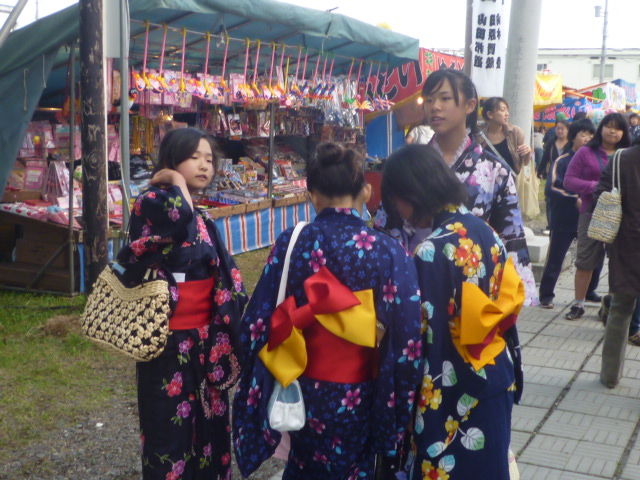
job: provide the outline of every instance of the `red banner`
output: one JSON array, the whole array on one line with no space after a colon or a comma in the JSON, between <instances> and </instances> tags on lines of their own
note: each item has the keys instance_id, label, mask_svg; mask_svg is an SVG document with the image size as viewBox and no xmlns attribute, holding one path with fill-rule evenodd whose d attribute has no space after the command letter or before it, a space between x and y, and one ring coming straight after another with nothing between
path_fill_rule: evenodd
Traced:
<instances>
[{"instance_id":1,"label":"red banner","mask_svg":"<svg viewBox=\"0 0 640 480\"><path fill-rule=\"evenodd\" d=\"M397 103L413 95L421 90L427 76L433 72L442 69L453 69L462 70L465 58L420 48L419 60L407 63L393 69L388 75L385 82L385 72L370 77L367 86L367 92L370 97L381 96L386 96L389 101Z\"/></svg>"}]
</instances>

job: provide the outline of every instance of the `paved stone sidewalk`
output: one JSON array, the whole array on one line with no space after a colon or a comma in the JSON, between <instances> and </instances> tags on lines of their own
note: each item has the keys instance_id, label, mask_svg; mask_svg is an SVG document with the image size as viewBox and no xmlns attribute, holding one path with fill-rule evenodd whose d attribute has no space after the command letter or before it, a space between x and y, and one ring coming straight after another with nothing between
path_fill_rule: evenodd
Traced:
<instances>
[{"instance_id":1,"label":"paved stone sidewalk","mask_svg":"<svg viewBox=\"0 0 640 480\"><path fill-rule=\"evenodd\" d=\"M521 405L514 407L512 427L512 448L516 454L522 480L640 480L640 441L637 436L640 429L640 347L627 344L624 378L616 388L609 389L599 383L599 376L604 328L597 317L598 305L587 303L585 316L575 322L564 319L574 297L573 283L575 270L571 268L563 272L556 288L555 309L548 310L537 307L525 308L519 317L518 325L525 366L525 388ZM604 271L598 290L601 294L607 291L607 275Z\"/></svg>"}]
</instances>

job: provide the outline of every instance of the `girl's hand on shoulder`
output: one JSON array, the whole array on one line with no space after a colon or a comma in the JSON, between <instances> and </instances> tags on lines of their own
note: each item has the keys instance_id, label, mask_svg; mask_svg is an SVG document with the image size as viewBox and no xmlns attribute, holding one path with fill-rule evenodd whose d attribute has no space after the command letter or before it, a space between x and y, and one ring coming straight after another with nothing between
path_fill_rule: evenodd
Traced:
<instances>
[{"instance_id":1,"label":"girl's hand on shoulder","mask_svg":"<svg viewBox=\"0 0 640 480\"><path fill-rule=\"evenodd\" d=\"M150 181L150 185L181 185L186 183L184 177L180 173L176 171L171 169L166 168L160 170L154 174Z\"/></svg>"},{"instance_id":2,"label":"girl's hand on shoulder","mask_svg":"<svg viewBox=\"0 0 640 480\"><path fill-rule=\"evenodd\" d=\"M166 185L179 187L183 196L192 210L193 210L193 201L189 192L186 181L183 175L177 171L165 168L156 172L150 181L150 185Z\"/></svg>"}]
</instances>

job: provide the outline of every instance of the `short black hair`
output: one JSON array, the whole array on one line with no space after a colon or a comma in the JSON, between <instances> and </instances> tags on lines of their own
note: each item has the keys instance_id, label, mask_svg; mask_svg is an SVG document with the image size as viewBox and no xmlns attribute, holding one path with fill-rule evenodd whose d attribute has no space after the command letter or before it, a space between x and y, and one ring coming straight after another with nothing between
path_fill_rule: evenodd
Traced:
<instances>
[{"instance_id":1,"label":"short black hair","mask_svg":"<svg viewBox=\"0 0 640 480\"><path fill-rule=\"evenodd\" d=\"M615 125L617 129L622 130L623 134L621 139L615 147L616 149L629 147L631 142L629 131L629 125L624 115L616 112L613 112L608 114L601 120L591 141L586 145L595 150L602 145L602 131L604 127L611 123Z\"/></svg>"},{"instance_id":2,"label":"short black hair","mask_svg":"<svg viewBox=\"0 0 640 480\"><path fill-rule=\"evenodd\" d=\"M382 182L382 198L384 210L394 215L398 215L392 202L395 197L406 201L412 206L414 214L412 219L408 219L411 223L416 224L426 217L431 217L448 204L458 205L464 203L467 198L467 191L450 167L446 163L440 154L432 147L428 145L409 144L394 151L386 160Z\"/></svg>"},{"instance_id":3,"label":"short black hair","mask_svg":"<svg viewBox=\"0 0 640 480\"><path fill-rule=\"evenodd\" d=\"M448 80L452 87L453 95L456 105L460 105L460 96L463 95L465 100L476 99L476 108L466 116L466 127L470 129L471 133L474 134L477 127L478 113L478 95L474 84L470 77L461 71L452 69L443 69L434 72L429 75L424 83L421 96L424 100L428 95L436 91L441 87L445 80Z\"/></svg>"},{"instance_id":4,"label":"short black hair","mask_svg":"<svg viewBox=\"0 0 640 480\"><path fill-rule=\"evenodd\" d=\"M153 173L165 168L176 170L177 166L192 156L198 148L201 139L205 139L210 145L212 150L214 166L214 174L217 170L217 160L220 156L219 149L212 137L199 129L191 127L179 128L168 131L163 138L160 145L157 163Z\"/></svg>"},{"instance_id":5,"label":"short black hair","mask_svg":"<svg viewBox=\"0 0 640 480\"><path fill-rule=\"evenodd\" d=\"M584 119L575 120L569 125L568 141L573 142L576 136L582 131L586 131L592 134L596 131L592 121L586 118L582 118Z\"/></svg>"},{"instance_id":6,"label":"short black hair","mask_svg":"<svg viewBox=\"0 0 640 480\"><path fill-rule=\"evenodd\" d=\"M587 112L583 111L579 111L574 114L572 121L574 122L587 118Z\"/></svg>"},{"instance_id":7,"label":"short black hair","mask_svg":"<svg viewBox=\"0 0 640 480\"><path fill-rule=\"evenodd\" d=\"M364 157L354 150L335 143L326 142L318 145L315 155L307 162L307 187L310 192L316 191L328 197L338 197L348 195L355 199L366 184L364 173Z\"/></svg>"},{"instance_id":8,"label":"short black hair","mask_svg":"<svg viewBox=\"0 0 640 480\"><path fill-rule=\"evenodd\" d=\"M637 113L632 113L629 115L629 119L633 118L637 118L639 117Z\"/></svg>"}]
</instances>

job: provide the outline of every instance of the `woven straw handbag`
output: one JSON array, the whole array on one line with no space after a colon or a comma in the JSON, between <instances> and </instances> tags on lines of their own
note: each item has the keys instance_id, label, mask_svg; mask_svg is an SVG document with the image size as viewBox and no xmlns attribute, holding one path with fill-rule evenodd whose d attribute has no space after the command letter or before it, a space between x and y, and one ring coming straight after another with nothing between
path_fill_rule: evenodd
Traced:
<instances>
[{"instance_id":1,"label":"woven straw handbag","mask_svg":"<svg viewBox=\"0 0 640 480\"><path fill-rule=\"evenodd\" d=\"M622 218L622 198L620 188L620 170L619 163L622 150L620 149L616 151L612 160L612 176L613 186L610 192L602 192L593 211L587 233L589 238L609 244L614 242L619 230Z\"/></svg>"},{"instance_id":2,"label":"woven straw handbag","mask_svg":"<svg viewBox=\"0 0 640 480\"><path fill-rule=\"evenodd\" d=\"M159 356L164 349L169 333L168 322L170 311L170 295L168 281L164 279L148 279L152 270L148 270L142 283L132 288L125 287L109 265L101 273L95 283L92 292L89 296L81 318L82 328L86 336L92 341L112 347L138 361L149 361Z\"/></svg>"}]
</instances>

